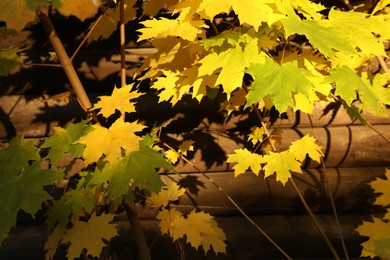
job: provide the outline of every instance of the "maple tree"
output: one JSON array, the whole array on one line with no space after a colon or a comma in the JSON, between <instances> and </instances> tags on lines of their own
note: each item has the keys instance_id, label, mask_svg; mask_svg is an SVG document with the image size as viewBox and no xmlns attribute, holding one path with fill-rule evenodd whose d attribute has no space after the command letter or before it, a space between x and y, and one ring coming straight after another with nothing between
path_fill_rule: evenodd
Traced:
<instances>
[{"instance_id":1,"label":"maple tree","mask_svg":"<svg viewBox=\"0 0 390 260\"><path fill-rule=\"evenodd\" d=\"M311 114L315 104L319 102L341 103L352 118L369 125L359 111L366 110L377 116L387 116L386 105L390 105L390 89L386 87L390 75L384 67L384 73L372 73L366 69L368 63L387 55L382 44L390 39L390 25L388 17L388 0L379 1L371 12L354 10L347 11L306 0L273 1L149 0L141 5L134 0L119 0L105 5L96 0L48 1L7 0L0 3L2 11L0 19L8 25L0 28L0 37L4 38L21 30L36 18L36 12L47 6L65 16L74 16L83 21L89 18L98 17L91 25L86 39L88 43L109 37L119 26L141 17L138 42L149 41L157 51L145 59L136 74L135 81L150 81L151 88L156 90L159 102L168 102L174 107L185 95L200 101L218 93L225 98L219 108L228 116L234 111L256 111L259 117L246 139L254 148L240 148L227 155L226 163L232 163L235 177L250 171L265 178L274 175L284 185L290 181L295 188L292 173L302 174L303 163L310 159L322 165L323 153L315 138L307 135L295 141L284 152L278 149L278 133L269 132L267 123L261 115L269 113L271 108L282 114L289 108ZM47 260L53 258L59 245L67 244L69 258L77 258L83 253L98 257L109 240L117 234L113 213L122 206L129 207L138 201L134 193L142 193L148 204L158 208L157 217L161 232L172 237L173 241L181 239L206 252L226 253L226 236L212 216L205 212L194 210L185 215L169 205L184 194L186 190L173 183L166 186L157 169L171 171L180 158L185 159L187 152L194 150L194 140L184 140L175 150L159 140L159 133L170 123L183 117L179 115L151 130L137 120L129 120L129 115L135 115L137 100L143 95L135 83L114 87L111 96L101 96L92 107L83 103L83 97L78 96L81 105L92 118L54 129L55 133L37 145L20 137L12 139L5 149L0 150L0 242L6 237L11 227L16 225L16 214L21 210L34 215L44 202L48 203L47 224L52 232L45 246ZM374 222L365 222L357 230L361 235L371 237L363 246L362 256L389 258L389 210L383 219L374 218ZM0 75L6 75L19 64L17 48L0 49ZM390 202L388 189L390 176L387 170L387 180L376 179L370 185L380 195L374 203L388 208ZM64 188L64 195L54 199L44 188L49 185ZM81 160L85 168L75 174L69 171L76 160ZM112 210L109 214L97 214L96 205L104 205ZM65 166L58 163L65 156L73 158ZM67 186L71 179L76 181L74 187ZM166 11L165 16L158 15L161 9ZM81 93L80 89L75 89L76 94Z\"/></svg>"}]
</instances>

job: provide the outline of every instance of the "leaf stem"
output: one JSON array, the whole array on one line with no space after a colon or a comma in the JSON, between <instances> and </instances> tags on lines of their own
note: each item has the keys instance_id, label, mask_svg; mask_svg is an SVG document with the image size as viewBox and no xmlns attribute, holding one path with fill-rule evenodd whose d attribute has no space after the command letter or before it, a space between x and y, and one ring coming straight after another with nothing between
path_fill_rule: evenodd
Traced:
<instances>
[{"instance_id":1,"label":"leaf stem","mask_svg":"<svg viewBox=\"0 0 390 260\"><path fill-rule=\"evenodd\" d=\"M181 155L181 158L192 167L201 174L221 192L225 195L225 196L232 204L245 218L250 223L270 242L287 258L285 259L292 259L271 237L266 234L264 230L257 225L243 210L230 196L230 195L225 192L213 179L206 174L193 163L186 158L185 156ZM167 144L163 142L162 143L163 145L169 149L173 151L176 151L172 147Z\"/></svg>"}]
</instances>

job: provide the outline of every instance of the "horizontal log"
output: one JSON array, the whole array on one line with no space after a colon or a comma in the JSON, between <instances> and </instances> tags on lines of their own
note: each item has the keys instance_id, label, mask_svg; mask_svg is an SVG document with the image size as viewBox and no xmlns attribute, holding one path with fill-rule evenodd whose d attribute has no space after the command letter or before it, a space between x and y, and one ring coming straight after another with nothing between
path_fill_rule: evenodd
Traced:
<instances>
[{"instance_id":1,"label":"horizontal log","mask_svg":"<svg viewBox=\"0 0 390 260\"><path fill-rule=\"evenodd\" d=\"M254 125L258 124L258 119L251 113L248 114L242 113L235 114L227 120L222 113L218 113L219 109L219 103L208 100L203 101L199 104L195 101L187 98L180 104L173 108L167 103L157 104L157 97L149 95L145 95L139 99L137 106L137 119L146 125L152 127L161 123L171 118L178 113L182 113L186 116L172 123L163 131L178 133L200 130L219 131L247 131ZM61 100L49 100L47 103L42 101L49 96L29 96L12 95L8 96L0 96L0 138L5 138L17 135L23 135L27 137L40 137L49 135L53 133L53 127L58 126L64 126L75 118L85 117L85 113L81 108L78 103L74 100L67 104ZM343 108L339 109L334 117L329 114L322 116L323 112L323 107L318 103L311 116L312 122L314 127L329 127L350 125L351 121L349 117ZM277 119L271 126L271 128L304 128L311 127L310 118L306 114L289 110L287 114L281 119ZM374 125L381 125L390 124L390 119L374 117L366 112L365 114L369 122ZM97 102L97 95L95 94L89 96L93 102ZM352 125L360 125L358 121Z\"/></svg>"},{"instance_id":2,"label":"horizontal log","mask_svg":"<svg viewBox=\"0 0 390 260\"><path fill-rule=\"evenodd\" d=\"M333 212L325 180L327 181L335 203L336 209L341 212L353 212L362 211L371 212L374 208L372 204L377 196L367 184L375 178L384 176L385 169L378 167L371 167L367 168L330 168L325 171L317 169L304 170L302 174L293 174L294 180L313 212ZM264 179L263 175L257 176L250 172L234 177L233 172L209 172L205 174L219 186L242 208L250 214L268 214L305 212L305 209L290 181L284 186L276 180L274 175ZM178 182L181 186L187 188L187 193L175 206L183 210L191 210L195 207L205 210L213 214L231 215L238 214L237 210L223 193L204 176L198 173L188 174L163 176L163 180L167 183L174 181ZM144 212L145 216L154 214L152 209L146 208Z\"/></svg>"},{"instance_id":3,"label":"horizontal log","mask_svg":"<svg viewBox=\"0 0 390 260\"><path fill-rule=\"evenodd\" d=\"M307 214L295 214L293 215L267 215L251 216L251 219L261 227L267 235L271 237L292 259L324 259L333 257L315 226ZM212 252L207 255L207 259L284 259L283 255L251 225L248 221L241 217L216 217L217 222L227 235L227 254L215 256ZM43 259L44 253L43 247L49 233L43 225L20 225L11 231L9 237L5 239L0 249L0 259ZM174 245L169 237L165 236L160 237L160 233L157 220L144 219L140 221L144 229L148 243L151 247L152 259L180 259L180 250ZM354 229L361 224L363 220L369 220L370 216L366 214L341 214L339 217L341 225L341 229L349 255L353 259L357 259L360 255L361 250L360 243L364 242L366 238L358 236ZM111 243L111 250L118 259L138 259L136 252L135 240L130 232L130 228L123 214L116 222L120 231L120 236L113 239ZM317 215L319 222L331 242L335 247L339 255L343 258L343 252L341 248L338 232L332 215ZM182 244L186 259L204 259L203 252L197 252L186 244ZM65 252L63 247L56 255L56 259L64 259Z\"/></svg>"}]
</instances>

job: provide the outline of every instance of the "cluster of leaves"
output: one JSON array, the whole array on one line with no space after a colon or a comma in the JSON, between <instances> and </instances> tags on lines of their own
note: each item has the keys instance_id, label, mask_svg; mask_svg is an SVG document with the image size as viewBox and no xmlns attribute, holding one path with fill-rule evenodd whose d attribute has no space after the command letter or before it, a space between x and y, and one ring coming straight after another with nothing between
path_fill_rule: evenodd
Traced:
<instances>
[{"instance_id":1,"label":"cluster of leaves","mask_svg":"<svg viewBox=\"0 0 390 260\"><path fill-rule=\"evenodd\" d=\"M367 241L362 243L363 248L361 256L364 257L368 257L372 258L379 257L382 259L388 259L390 256L390 194L389 185L390 187L390 170L386 169L385 179L377 178L370 183L371 188L373 189L375 193L380 194L375 200L374 204L383 207L385 210L385 214L381 217L373 217L373 221L363 221L363 224L356 229L360 235L365 236L370 238Z\"/></svg>"},{"instance_id":2,"label":"cluster of leaves","mask_svg":"<svg viewBox=\"0 0 390 260\"><path fill-rule=\"evenodd\" d=\"M158 51L146 59L140 68L138 80L151 80L151 87L157 90L159 102L169 102L175 106L186 94L199 101L219 91L225 98L220 108L228 114L236 110L254 109L266 112L273 108L281 114L289 108L310 114L316 102L342 102L352 117L364 121L358 110L368 110L376 116L387 116L385 106L390 104L390 90L386 86L390 73L373 74L365 67L377 57L386 55L382 43L390 39L390 27L385 0L371 14L355 11L347 12L305 0L271 1L150 0L138 7L135 0L125 0L125 22L134 19L139 12L145 18L139 31L139 41L149 40ZM106 120L104 125L87 120L56 129L54 135L35 145L20 138L13 139L7 149L0 150L0 210L3 216L0 221L0 241L4 239L11 227L15 225L17 211L22 210L34 215L44 201L50 206L47 212L47 225L54 230L46 245L47 258L52 258L60 244L69 244L68 258L76 258L86 249L89 255L98 256L105 242L117 234L111 213L97 212L96 206L101 205L105 211L114 212L122 203L133 204L135 191L150 195L148 203L160 208L158 216L162 233L168 234L175 240L185 237L193 247L225 253L225 236L213 218L206 213L193 211L186 216L168 205L183 194L184 190L173 184L165 188L156 169L171 170L175 162L193 148L190 140L185 141L178 150L164 152L156 145L157 137L154 130L148 134L144 125L136 121L128 121L126 115L135 112L135 102L140 95L131 84L114 90L111 96L102 96L93 108ZM269 134L263 122L262 128L254 127L248 139L262 149L253 151L239 149L228 155L227 163L236 163L234 169L236 177L249 169L257 175L262 172L267 177L276 173L276 179L284 184L291 178L291 172L302 173L301 167L307 156L318 163L323 155L314 137L306 136L296 141L285 151L277 151L274 137ZM18 31L35 18L35 11L39 6L50 4L65 16L73 15L83 20L94 16L101 6L105 10L100 19L90 26L95 30L90 34L89 42L110 36L117 27L119 19L119 6L115 5L111 8L101 5L100 1L87 0L79 1L18 0L1 2L0 7L4 11L0 19L7 22L7 26ZM17 49L0 50L0 74L5 74L16 65ZM358 232L370 236L364 256L385 255L382 239L377 239L363 228ZM45 189L53 185L63 188L63 195L54 199ZM65 155L73 159L64 165L61 160ZM10 34L10 30L2 28L0 37ZM158 15L161 9L168 10L164 17ZM72 171L80 162L82 170ZM377 220L373 225L381 225L385 221Z\"/></svg>"}]
</instances>

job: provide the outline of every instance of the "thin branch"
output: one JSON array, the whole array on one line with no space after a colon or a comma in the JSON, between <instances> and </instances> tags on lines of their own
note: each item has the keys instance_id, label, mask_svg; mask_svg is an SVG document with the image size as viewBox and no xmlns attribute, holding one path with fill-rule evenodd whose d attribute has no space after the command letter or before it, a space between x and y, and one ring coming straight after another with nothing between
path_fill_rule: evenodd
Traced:
<instances>
[{"instance_id":1,"label":"thin branch","mask_svg":"<svg viewBox=\"0 0 390 260\"><path fill-rule=\"evenodd\" d=\"M380 64L384 72L386 73L390 70L389 69L383 57L381 56L377 56L378 61Z\"/></svg>"},{"instance_id":2,"label":"thin branch","mask_svg":"<svg viewBox=\"0 0 390 260\"><path fill-rule=\"evenodd\" d=\"M70 59L73 61L73 60L82 47L88 39L91 34L97 25L100 21L104 14L103 12L97 19L88 32L73 54Z\"/></svg>"},{"instance_id":3,"label":"thin branch","mask_svg":"<svg viewBox=\"0 0 390 260\"><path fill-rule=\"evenodd\" d=\"M325 163L323 157L320 158L321 164L323 171L324 180L326 189L329 196L330 201L336 224L342 246L346 260L350 260L349 256L348 251L346 247L345 240L342 232L340 223L333 196L328 180L327 175L327 171ZM309 114L309 119L313 132L314 137L318 140L316 132L314 128L311 116Z\"/></svg>"},{"instance_id":4,"label":"thin branch","mask_svg":"<svg viewBox=\"0 0 390 260\"><path fill-rule=\"evenodd\" d=\"M241 214L267 239L287 258L285 259L292 259L274 240L265 233L265 231L258 226L243 210L222 188L222 187L215 183L213 179L206 174L194 164L185 157L185 156L181 155L181 158L192 167L201 174L221 192L224 194L224 195ZM175 151L172 147L165 143L163 143L164 146L173 151Z\"/></svg>"},{"instance_id":5,"label":"thin branch","mask_svg":"<svg viewBox=\"0 0 390 260\"><path fill-rule=\"evenodd\" d=\"M314 222L321 234L321 235L325 241L335 258L335 259L339 260L340 258L337 253L335 249L330 241L322 229L322 228L317 219L308 205L302 194L296 184L293 178L290 178L291 183L296 191L298 195L306 210Z\"/></svg>"},{"instance_id":6,"label":"thin branch","mask_svg":"<svg viewBox=\"0 0 390 260\"><path fill-rule=\"evenodd\" d=\"M61 64L48 64L32 63L26 63L21 65L24 67L29 67L33 66L40 67L62 67Z\"/></svg>"},{"instance_id":7,"label":"thin branch","mask_svg":"<svg viewBox=\"0 0 390 260\"><path fill-rule=\"evenodd\" d=\"M125 4L124 0L120 0L120 28L119 26L120 32L120 46L121 66L121 87L125 87L126 85L126 70L125 41Z\"/></svg>"}]
</instances>

